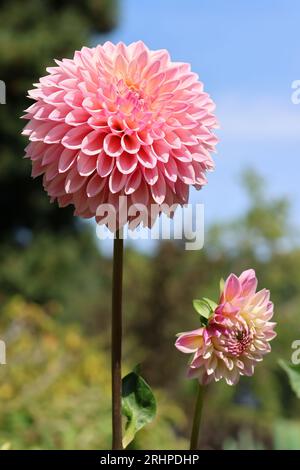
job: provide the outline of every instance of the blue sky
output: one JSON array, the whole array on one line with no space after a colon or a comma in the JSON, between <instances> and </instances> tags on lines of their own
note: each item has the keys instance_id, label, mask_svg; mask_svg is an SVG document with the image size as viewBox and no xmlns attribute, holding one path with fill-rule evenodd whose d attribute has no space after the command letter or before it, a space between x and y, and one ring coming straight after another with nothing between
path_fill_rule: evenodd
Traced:
<instances>
[{"instance_id":1,"label":"blue sky","mask_svg":"<svg viewBox=\"0 0 300 470\"><path fill-rule=\"evenodd\" d=\"M217 114L222 128L218 132L220 140L214 173L209 174L209 184L200 192L193 191L190 198L194 202L205 202L206 223L234 216L245 209L246 200L240 185L240 174L243 169L249 167L255 168L265 177L271 194L287 195L292 203L292 217L295 222L299 222L300 200L299 178L300 168L299 152L300 140L300 106L291 102L291 83L300 78L300 52L298 44L300 19L300 1L252 0L248 2L240 0L130 0L120 0L121 7L119 28L109 35L109 39L115 42L121 40L127 43L141 39L152 49L167 48L174 60L190 62L194 71L198 73L206 88L217 104Z\"/></svg>"}]
</instances>

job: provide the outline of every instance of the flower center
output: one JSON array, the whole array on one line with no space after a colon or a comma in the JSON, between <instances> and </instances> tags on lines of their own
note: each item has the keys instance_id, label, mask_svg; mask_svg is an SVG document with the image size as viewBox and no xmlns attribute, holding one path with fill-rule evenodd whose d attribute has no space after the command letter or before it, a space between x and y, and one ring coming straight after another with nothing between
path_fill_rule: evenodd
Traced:
<instances>
[{"instance_id":1,"label":"flower center","mask_svg":"<svg viewBox=\"0 0 300 470\"><path fill-rule=\"evenodd\" d=\"M126 115L130 115L132 119L136 115L141 116L141 113L146 113L147 109L146 103L142 92L135 84L130 81L125 81L122 79L118 81L116 88L117 94L117 99L116 101L120 112Z\"/></svg>"},{"instance_id":2,"label":"flower center","mask_svg":"<svg viewBox=\"0 0 300 470\"><path fill-rule=\"evenodd\" d=\"M233 356L239 356L248 348L251 343L253 338L253 334L250 330L239 327L237 329L230 333L228 338L226 342L227 349L229 354Z\"/></svg>"},{"instance_id":3,"label":"flower center","mask_svg":"<svg viewBox=\"0 0 300 470\"><path fill-rule=\"evenodd\" d=\"M128 78L125 81L125 83L129 90L136 92L139 92L139 90L138 86L134 83Z\"/></svg>"}]
</instances>

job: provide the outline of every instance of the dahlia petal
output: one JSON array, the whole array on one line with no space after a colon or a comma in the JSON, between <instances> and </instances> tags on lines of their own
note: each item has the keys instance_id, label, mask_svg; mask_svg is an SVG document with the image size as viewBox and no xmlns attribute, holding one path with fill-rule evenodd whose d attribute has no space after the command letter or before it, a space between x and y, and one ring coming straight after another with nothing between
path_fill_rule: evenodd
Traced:
<instances>
[{"instance_id":1,"label":"dahlia petal","mask_svg":"<svg viewBox=\"0 0 300 470\"><path fill-rule=\"evenodd\" d=\"M143 167L148 168L153 168L155 167L157 163L157 159L156 157L151 150L151 147L146 147L144 146L140 148L138 153L137 154L138 161L140 162Z\"/></svg>"},{"instance_id":2,"label":"dahlia petal","mask_svg":"<svg viewBox=\"0 0 300 470\"><path fill-rule=\"evenodd\" d=\"M175 184L175 190L178 197L181 203L184 204L188 201L189 188L188 185L185 184L179 179L178 178Z\"/></svg>"},{"instance_id":3,"label":"dahlia petal","mask_svg":"<svg viewBox=\"0 0 300 470\"><path fill-rule=\"evenodd\" d=\"M58 124L58 125L54 127L45 135L44 142L50 144L59 143L69 129L69 126L66 124Z\"/></svg>"},{"instance_id":4,"label":"dahlia petal","mask_svg":"<svg viewBox=\"0 0 300 470\"><path fill-rule=\"evenodd\" d=\"M28 91L28 95L26 95L30 98L38 100L39 99L41 94L42 94L42 91L39 89L33 89Z\"/></svg>"},{"instance_id":5,"label":"dahlia petal","mask_svg":"<svg viewBox=\"0 0 300 470\"><path fill-rule=\"evenodd\" d=\"M64 102L70 106L72 108L77 109L75 108L81 109L83 101L83 96L80 90L72 90L65 94L64 98Z\"/></svg>"},{"instance_id":6,"label":"dahlia petal","mask_svg":"<svg viewBox=\"0 0 300 470\"><path fill-rule=\"evenodd\" d=\"M218 361L216 357L217 356L211 356L211 360L206 363L206 371L207 375L211 375L215 373L214 372L218 365Z\"/></svg>"},{"instance_id":7,"label":"dahlia petal","mask_svg":"<svg viewBox=\"0 0 300 470\"><path fill-rule=\"evenodd\" d=\"M37 161L33 161L32 165L32 169L31 174L32 178L35 178L43 174L45 170L45 166L39 161L35 160Z\"/></svg>"},{"instance_id":8,"label":"dahlia petal","mask_svg":"<svg viewBox=\"0 0 300 470\"><path fill-rule=\"evenodd\" d=\"M186 145L196 145L198 144L198 140L197 137L187 130L182 128L179 128L174 131L174 132L179 140L180 143Z\"/></svg>"},{"instance_id":9,"label":"dahlia petal","mask_svg":"<svg viewBox=\"0 0 300 470\"><path fill-rule=\"evenodd\" d=\"M272 331L266 331L265 330L264 335L267 341L271 341L273 339L277 336L277 333L271 330ZM275 323L274 325L276 325Z\"/></svg>"},{"instance_id":10,"label":"dahlia petal","mask_svg":"<svg viewBox=\"0 0 300 470\"><path fill-rule=\"evenodd\" d=\"M240 295L241 293L241 284L239 280L236 275L232 274L228 277L228 278L225 283L223 295L225 300L229 302Z\"/></svg>"},{"instance_id":11,"label":"dahlia petal","mask_svg":"<svg viewBox=\"0 0 300 470\"><path fill-rule=\"evenodd\" d=\"M182 143L180 139L175 132L169 132L165 134L165 136L164 140L167 142L168 146L174 149L180 149L182 145Z\"/></svg>"},{"instance_id":12,"label":"dahlia petal","mask_svg":"<svg viewBox=\"0 0 300 470\"><path fill-rule=\"evenodd\" d=\"M110 130L110 129L106 120L100 115L96 116L90 116L87 121L88 125L93 129L99 131L99 133L103 133L107 134Z\"/></svg>"},{"instance_id":13,"label":"dahlia petal","mask_svg":"<svg viewBox=\"0 0 300 470\"><path fill-rule=\"evenodd\" d=\"M59 90L52 93L47 96L45 95L43 98L45 102L46 103L51 104L56 106L62 104L64 104L65 91L63 90Z\"/></svg>"},{"instance_id":14,"label":"dahlia petal","mask_svg":"<svg viewBox=\"0 0 300 470\"><path fill-rule=\"evenodd\" d=\"M58 204L60 208L63 208L69 205L72 201L72 195L63 194L63 195L58 197Z\"/></svg>"},{"instance_id":15,"label":"dahlia petal","mask_svg":"<svg viewBox=\"0 0 300 470\"><path fill-rule=\"evenodd\" d=\"M49 146L43 142L37 142L39 143L31 142L26 146L25 150L26 154L24 158L29 158L32 160L34 160L42 158L44 154L47 150Z\"/></svg>"},{"instance_id":16,"label":"dahlia petal","mask_svg":"<svg viewBox=\"0 0 300 470\"><path fill-rule=\"evenodd\" d=\"M149 63L144 69L142 73L142 77L143 79L147 79L153 75L155 75L159 70L161 65L161 61L160 60L156 60L153 62L149 62Z\"/></svg>"},{"instance_id":17,"label":"dahlia petal","mask_svg":"<svg viewBox=\"0 0 300 470\"><path fill-rule=\"evenodd\" d=\"M65 184L65 190L67 194L74 193L75 193L85 184L86 180L86 178L79 175L77 168L72 168L69 172L66 177Z\"/></svg>"},{"instance_id":18,"label":"dahlia petal","mask_svg":"<svg viewBox=\"0 0 300 470\"><path fill-rule=\"evenodd\" d=\"M50 74L52 70L53 71L57 71L61 70L64 71L67 76L73 77L77 78L77 68L73 60L69 59L63 59L62 61L56 60L55 61L59 67L50 67Z\"/></svg>"},{"instance_id":19,"label":"dahlia petal","mask_svg":"<svg viewBox=\"0 0 300 470\"><path fill-rule=\"evenodd\" d=\"M252 376L254 373L254 365L251 361L244 359L243 362L244 364L243 375L250 376Z\"/></svg>"},{"instance_id":20,"label":"dahlia petal","mask_svg":"<svg viewBox=\"0 0 300 470\"><path fill-rule=\"evenodd\" d=\"M101 178L98 174L94 174L90 179L87 185L86 192L87 196L91 198L95 196L101 192L106 183L106 178Z\"/></svg>"},{"instance_id":21,"label":"dahlia petal","mask_svg":"<svg viewBox=\"0 0 300 470\"><path fill-rule=\"evenodd\" d=\"M84 153L88 155L97 155L103 148L104 141L105 137L105 133L102 133L96 130L93 130L93 131L86 135L82 142L81 148Z\"/></svg>"},{"instance_id":22,"label":"dahlia petal","mask_svg":"<svg viewBox=\"0 0 300 470\"><path fill-rule=\"evenodd\" d=\"M161 68L166 68L170 66L171 61L169 52L165 49L159 49L161 50L151 51L151 54L152 60L159 60Z\"/></svg>"},{"instance_id":23,"label":"dahlia petal","mask_svg":"<svg viewBox=\"0 0 300 470\"><path fill-rule=\"evenodd\" d=\"M93 96L86 96L82 102L82 108L91 114L96 114L101 113L103 109L97 97ZM77 100L79 99L78 97Z\"/></svg>"},{"instance_id":24,"label":"dahlia petal","mask_svg":"<svg viewBox=\"0 0 300 470\"><path fill-rule=\"evenodd\" d=\"M70 129L65 135L62 140L62 144L67 148L72 149L80 149L83 141L86 136L90 131L89 126L85 125L77 127L73 128Z\"/></svg>"},{"instance_id":25,"label":"dahlia petal","mask_svg":"<svg viewBox=\"0 0 300 470\"><path fill-rule=\"evenodd\" d=\"M186 112L189 112L191 107L191 106L189 103L177 101L173 100L172 104L166 106L166 110L169 111L173 110L171 111L176 115L180 115Z\"/></svg>"},{"instance_id":26,"label":"dahlia petal","mask_svg":"<svg viewBox=\"0 0 300 470\"><path fill-rule=\"evenodd\" d=\"M225 379L228 385L234 385L238 382L239 378L239 374L237 369L233 368L235 369L230 370L232 371L226 373Z\"/></svg>"},{"instance_id":27,"label":"dahlia petal","mask_svg":"<svg viewBox=\"0 0 300 470\"><path fill-rule=\"evenodd\" d=\"M73 196L73 200L75 208L75 210L74 214L78 216L83 216L89 208L89 202L86 196L86 190L84 186L84 185L86 181L84 178L84 182L76 191L74 186Z\"/></svg>"},{"instance_id":28,"label":"dahlia petal","mask_svg":"<svg viewBox=\"0 0 300 470\"><path fill-rule=\"evenodd\" d=\"M149 194L148 187L143 179L141 182L139 186L131 195L131 199L133 204L136 205L144 205L146 209L149 201Z\"/></svg>"},{"instance_id":29,"label":"dahlia petal","mask_svg":"<svg viewBox=\"0 0 300 470\"><path fill-rule=\"evenodd\" d=\"M82 176L88 176L92 174L96 169L98 156L94 155L93 156L85 154L85 153L81 151L78 155L77 160L77 167L78 173Z\"/></svg>"},{"instance_id":30,"label":"dahlia petal","mask_svg":"<svg viewBox=\"0 0 300 470\"><path fill-rule=\"evenodd\" d=\"M265 305L269 302L270 295L270 293L268 290L264 289L262 289L262 290L258 292L252 297L251 302L252 304L258 306L266 304Z\"/></svg>"},{"instance_id":31,"label":"dahlia petal","mask_svg":"<svg viewBox=\"0 0 300 470\"><path fill-rule=\"evenodd\" d=\"M56 160L49 165L47 166L44 177L45 177L45 181L48 182L57 177L58 173L58 164Z\"/></svg>"},{"instance_id":32,"label":"dahlia petal","mask_svg":"<svg viewBox=\"0 0 300 470\"><path fill-rule=\"evenodd\" d=\"M180 80L176 79L175 80L171 80L167 81L162 85L160 89L160 93L162 94L166 92L168 93L172 92L173 93L180 84ZM167 79L167 74L166 77Z\"/></svg>"},{"instance_id":33,"label":"dahlia petal","mask_svg":"<svg viewBox=\"0 0 300 470\"><path fill-rule=\"evenodd\" d=\"M152 196L155 202L160 205L164 202L166 195L166 185L164 177L159 173L157 182L153 185L150 187Z\"/></svg>"},{"instance_id":34,"label":"dahlia petal","mask_svg":"<svg viewBox=\"0 0 300 470\"><path fill-rule=\"evenodd\" d=\"M92 215L96 213L97 213L98 210L100 205L102 204L100 199L102 199L100 195L98 194L94 197L89 198L88 203L89 210Z\"/></svg>"},{"instance_id":35,"label":"dahlia petal","mask_svg":"<svg viewBox=\"0 0 300 470\"><path fill-rule=\"evenodd\" d=\"M122 54L118 54L115 60L114 69L114 70L117 75L126 76L127 71L127 67L128 65L126 60Z\"/></svg>"},{"instance_id":36,"label":"dahlia petal","mask_svg":"<svg viewBox=\"0 0 300 470\"><path fill-rule=\"evenodd\" d=\"M102 151L99 155L97 161L97 171L99 175L100 176L104 178L110 174L114 166L114 159L106 155L106 153Z\"/></svg>"},{"instance_id":37,"label":"dahlia petal","mask_svg":"<svg viewBox=\"0 0 300 470\"><path fill-rule=\"evenodd\" d=\"M127 64L129 60L129 58L128 48L122 41L118 43L116 47L116 51L118 54L123 56L123 57Z\"/></svg>"},{"instance_id":38,"label":"dahlia petal","mask_svg":"<svg viewBox=\"0 0 300 470\"><path fill-rule=\"evenodd\" d=\"M170 146L164 140L160 140L158 141L154 141L152 145L150 147L152 150L157 159L165 163L168 161L170 152Z\"/></svg>"},{"instance_id":39,"label":"dahlia petal","mask_svg":"<svg viewBox=\"0 0 300 470\"><path fill-rule=\"evenodd\" d=\"M75 161L79 151L66 148L61 152L59 159L58 168L59 173L63 173L69 170Z\"/></svg>"},{"instance_id":40,"label":"dahlia petal","mask_svg":"<svg viewBox=\"0 0 300 470\"><path fill-rule=\"evenodd\" d=\"M194 168L192 164L193 163L189 163L183 164L182 162L178 161L177 162L177 173L179 177L186 185L192 184L190 185L195 184L196 181Z\"/></svg>"},{"instance_id":41,"label":"dahlia petal","mask_svg":"<svg viewBox=\"0 0 300 470\"><path fill-rule=\"evenodd\" d=\"M250 269L245 271L239 276L240 283L241 281L242 291L242 295L245 296L254 294L256 290L257 286L257 280L254 269Z\"/></svg>"},{"instance_id":42,"label":"dahlia petal","mask_svg":"<svg viewBox=\"0 0 300 470\"><path fill-rule=\"evenodd\" d=\"M195 368L191 367L188 370L187 377L190 379L194 379L202 377L203 374L203 370L199 368Z\"/></svg>"},{"instance_id":43,"label":"dahlia petal","mask_svg":"<svg viewBox=\"0 0 300 470\"><path fill-rule=\"evenodd\" d=\"M65 175L59 175L58 177L54 178L49 182L46 183L43 179L43 183L49 195L51 196L52 200L66 196L65 193L64 183L65 181ZM69 197L70 195L66 195ZM72 196L71 196L71 200L72 200ZM45 179L45 174L44 177Z\"/></svg>"},{"instance_id":44,"label":"dahlia petal","mask_svg":"<svg viewBox=\"0 0 300 470\"><path fill-rule=\"evenodd\" d=\"M151 134L152 142L149 142L149 144L153 143L153 140L163 140L165 137L166 133L160 128L155 128L151 129Z\"/></svg>"},{"instance_id":45,"label":"dahlia petal","mask_svg":"<svg viewBox=\"0 0 300 470\"><path fill-rule=\"evenodd\" d=\"M38 103L36 103L37 107L35 109L32 113L30 112L26 115L23 117L29 119L34 118L32 119L44 121L48 119L50 117L51 119L51 115L53 112L53 106L48 104L43 105Z\"/></svg>"},{"instance_id":46,"label":"dahlia petal","mask_svg":"<svg viewBox=\"0 0 300 470\"><path fill-rule=\"evenodd\" d=\"M29 137L31 141L44 141L45 137L48 133L53 128L53 124L51 122L47 122L42 124L38 121L34 121L36 122L32 122L32 130L30 133L30 128L26 126L24 130L23 131L23 135L28 135L26 134L25 134L25 130L29 129L30 134L30 137Z\"/></svg>"},{"instance_id":47,"label":"dahlia petal","mask_svg":"<svg viewBox=\"0 0 300 470\"><path fill-rule=\"evenodd\" d=\"M195 352L202 346L203 342L202 336L203 332L203 328L199 328L199 329L193 331L182 333L180 335L177 340L175 344L176 348L185 353L190 353Z\"/></svg>"},{"instance_id":48,"label":"dahlia petal","mask_svg":"<svg viewBox=\"0 0 300 470\"><path fill-rule=\"evenodd\" d=\"M42 160L42 164L44 165L48 165L52 163L54 161L59 159L60 157L61 152L63 148L61 145L57 144L53 145L47 145L46 149L43 154Z\"/></svg>"},{"instance_id":49,"label":"dahlia petal","mask_svg":"<svg viewBox=\"0 0 300 470\"><path fill-rule=\"evenodd\" d=\"M67 78L65 79L60 81L59 84L60 88L62 88L65 90L72 90L76 89L79 82L78 78Z\"/></svg>"},{"instance_id":50,"label":"dahlia petal","mask_svg":"<svg viewBox=\"0 0 300 470\"><path fill-rule=\"evenodd\" d=\"M147 81L146 88L146 92L150 94L155 93L165 79L165 73L163 72L159 72L151 77L150 80Z\"/></svg>"},{"instance_id":51,"label":"dahlia petal","mask_svg":"<svg viewBox=\"0 0 300 470\"><path fill-rule=\"evenodd\" d=\"M132 132L136 133L140 128L140 122L139 122L135 119L133 119L129 116L125 116L123 120L123 121L125 128L125 135L129 130L128 135L132 134Z\"/></svg>"},{"instance_id":52,"label":"dahlia petal","mask_svg":"<svg viewBox=\"0 0 300 470\"><path fill-rule=\"evenodd\" d=\"M121 173L125 174L129 174L133 172L136 168L138 163L138 160L136 155L130 154L124 152L119 156L117 157L116 162L117 167Z\"/></svg>"},{"instance_id":53,"label":"dahlia petal","mask_svg":"<svg viewBox=\"0 0 300 470\"><path fill-rule=\"evenodd\" d=\"M121 145L121 138L118 136L114 134L109 134L105 136L103 143L103 147L106 154L112 157L117 157L121 155L123 151L123 149Z\"/></svg>"},{"instance_id":54,"label":"dahlia petal","mask_svg":"<svg viewBox=\"0 0 300 470\"><path fill-rule=\"evenodd\" d=\"M189 149L184 146L182 146L181 149L173 149L171 152L177 162L178 161L185 163L189 163L193 161L193 157L189 150Z\"/></svg>"},{"instance_id":55,"label":"dahlia petal","mask_svg":"<svg viewBox=\"0 0 300 470\"><path fill-rule=\"evenodd\" d=\"M173 182L176 182L177 180L178 172L176 163L172 156L171 155L168 161L168 162L163 165L163 170L165 175L167 179Z\"/></svg>"},{"instance_id":56,"label":"dahlia petal","mask_svg":"<svg viewBox=\"0 0 300 470\"><path fill-rule=\"evenodd\" d=\"M146 66L148 61L148 53L146 49L145 49L141 51L141 52L137 58L137 66L139 70L143 70Z\"/></svg>"},{"instance_id":57,"label":"dahlia petal","mask_svg":"<svg viewBox=\"0 0 300 470\"><path fill-rule=\"evenodd\" d=\"M226 316L230 316L231 318L239 312L240 308L236 306L229 302L225 302L220 304L219 304L215 311L215 318L219 323L223 322L221 320L222 318L224 323L226 319L227 324L229 324L230 320L231 319L225 318L223 317Z\"/></svg>"},{"instance_id":58,"label":"dahlia petal","mask_svg":"<svg viewBox=\"0 0 300 470\"><path fill-rule=\"evenodd\" d=\"M193 161L192 164L194 170L195 176L195 180L196 184L202 186L206 184L207 183L207 179L203 170L202 165L197 162Z\"/></svg>"},{"instance_id":59,"label":"dahlia petal","mask_svg":"<svg viewBox=\"0 0 300 470\"><path fill-rule=\"evenodd\" d=\"M117 134L121 134L123 133L125 129L125 125L123 120L120 118L114 115L110 115L112 116L109 116L107 122L112 132Z\"/></svg>"},{"instance_id":60,"label":"dahlia petal","mask_svg":"<svg viewBox=\"0 0 300 470\"><path fill-rule=\"evenodd\" d=\"M145 167L143 170L144 177L146 182L151 186L155 184L157 182L158 178L158 171L157 167L149 168Z\"/></svg>"},{"instance_id":61,"label":"dahlia petal","mask_svg":"<svg viewBox=\"0 0 300 470\"><path fill-rule=\"evenodd\" d=\"M65 121L66 117L70 111L70 107L66 104L61 104L63 105L58 106L51 111L48 116L49 119L53 121L59 121L57 122L64 121Z\"/></svg>"},{"instance_id":62,"label":"dahlia petal","mask_svg":"<svg viewBox=\"0 0 300 470\"><path fill-rule=\"evenodd\" d=\"M142 178L141 172L137 169L134 173L131 174L126 184L125 189L125 194L129 195L133 193L133 192L137 190L141 182Z\"/></svg>"},{"instance_id":63,"label":"dahlia petal","mask_svg":"<svg viewBox=\"0 0 300 470\"><path fill-rule=\"evenodd\" d=\"M73 126L78 126L83 124L87 122L87 121L90 116L88 112L83 109L74 109L68 113L65 118L65 122L70 125Z\"/></svg>"},{"instance_id":64,"label":"dahlia petal","mask_svg":"<svg viewBox=\"0 0 300 470\"><path fill-rule=\"evenodd\" d=\"M150 134L151 133L146 130L144 130L137 132L136 135L137 140L143 145L149 145L153 144L153 139Z\"/></svg>"},{"instance_id":65,"label":"dahlia petal","mask_svg":"<svg viewBox=\"0 0 300 470\"><path fill-rule=\"evenodd\" d=\"M203 358L206 362L206 360L211 358L212 356L212 351L208 349L209 350L207 350L203 353L202 360Z\"/></svg>"},{"instance_id":66,"label":"dahlia petal","mask_svg":"<svg viewBox=\"0 0 300 470\"><path fill-rule=\"evenodd\" d=\"M115 166L109 178L109 188L112 193L117 193L123 188L125 184L127 179L126 175L125 175L119 171L117 167Z\"/></svg>"},{"instance_id":67,"label":"dahlia petal","mask_svg":"<svg viewBox=\"0 0 300 470\"><path fill-rule=\"evenodd\" d=\"M122 136L121 143L123 150L128 153L134 154L138 152L140 148L140 144L141 145L137 138L134 134L128 135L130 134L126 134Z\"/></svg>"},{"instance_id":68,"label":"dahlia petal","mask_svg":"<svg viewBox=\"0 0 300 470\"><path fill-rule=\"evenodd\" d=\"M203 370L203 375L198 377L200 378L198 379L201 384L206 386L207 385L212 381L213 377L213 375L209 375L205 372Z\"/></svg>"}]
</instances>

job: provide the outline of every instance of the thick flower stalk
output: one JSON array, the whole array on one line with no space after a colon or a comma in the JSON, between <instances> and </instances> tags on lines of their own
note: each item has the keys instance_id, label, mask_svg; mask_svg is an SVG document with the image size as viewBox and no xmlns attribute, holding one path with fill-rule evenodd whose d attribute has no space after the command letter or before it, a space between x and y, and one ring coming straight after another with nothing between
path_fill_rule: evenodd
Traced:
<instances>
[{"instance_id":1,"label":"thick flower stalk","mask_svg":"<svg viewBox=\"0 0 300 470\"><path fill-rule=\"evenodd\" d=\"M120 196L126 198L127 207L141 204L146 207L149 215L151 203L158 208L154 216L149 217L145 224L150 226L163 208L162 204L170 205L187 203L190 185L200 188L207 183L206 172L215 166L209 153L214 151L217 140L212 130L218 126L213 112L215 106L208 94L203 91L203 85L187 63L172 62L166 50L151 51L140 41L126 46L122 43L115 45L109 42L93 48L84 47L75 53L73 58L56 61L57 66L47 68L48 74L41 78L29 95L36 102L27 109L24 117L30 121L22 132L31 140L26 149L26 156L32 160L32 177L43 175L43 184L52 201L57 200L61 208L73 203L76 215L87 218L95 216L99 205L109 203L114 207L120 227L131 219L126 212L121 214ZM96 220L100 223L106 223L105 215L99 213Z\"/></svg>"},{"instance_id":2,"label":"thick flower stalk","mask_svg":"<svg viewBox=\"0 0 300 470\"><path fill-rule=\"evenodd\" d=\"M197 378L201 384L205 385L214 380L218 381L224 378L229 386L237 383L240 377L244 375L249 376L253 375L255 366L271 349L269 342L277 335L274 331L275 323L270 321L273 315L273 304L270 300L270 292L265 289L256 292L257 282L255 271L251 269L243 272L238 278L235 274L230 275L225 283L218 305L212 311L205 324L198 329L180 334L176 342L176 346L180 351L193 355L188 371L188 378Z\"/></svg>"}]
</instances>

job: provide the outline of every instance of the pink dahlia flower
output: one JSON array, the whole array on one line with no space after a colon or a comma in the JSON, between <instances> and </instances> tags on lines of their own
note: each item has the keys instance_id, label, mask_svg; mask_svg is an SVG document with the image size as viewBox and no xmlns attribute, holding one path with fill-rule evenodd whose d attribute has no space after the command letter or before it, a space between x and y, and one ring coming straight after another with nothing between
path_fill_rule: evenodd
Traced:
<instances>
[{"instance_id":1,"label":"pink dahlia flower","mask_svg":"<svg viewBox=\"0 0 300 470\"><path fill-rule=\"evenodd\" d=\"M273 330L276 324L270 321L273 315L273 305L270 300L270 293L266 289L256 292L257 282L255 271L251 269L242 273L239 278L233 274L228 277L218 305L208 319L207 325L193 331L180 334L176 342L176 346L181 352L193 354L188 373L188 378L198 378L200 383L207 384L213 380L218 381L223 377L230 386L238 382L240 375L251 376L254 372L254 366L263 359L264 355L271 351L269 342L277 335Z\"/></svg>"},{"instance_id":2,"label":"pink dahlia flower","mask_svg":"<svg viewBox=\"0 0 300 470\"><path fill-rule=\"evenodd\" d=\"M162 204L183 204L187 202L190 184L200 189L206 182L206 171L213 169L214 164L209 153L215 150L217 140L212 131L216 126L216 119L213 113L215 106L195 73L191 72L189 64L171 61L167 50L150 51L141 41L128 45L107 42L94 48L83 47L80 51L76 51L73 58L55 62L58 66L47 68L48 74L40 79L34 90L29 91L29 97L36 101L27 109L25 117L29 121L22 133L29 137L30 142L26 149L26 156L32 160L32 177L43 175L43 184L52 201L57 200L61 207L71 204L75 205L75 214L84 217L95 216L99 204L110 203L119 211L119 196L125 196L127 206L141 204L147 207L155 203L160 209Z\"/></svg>"}]
</instances>

